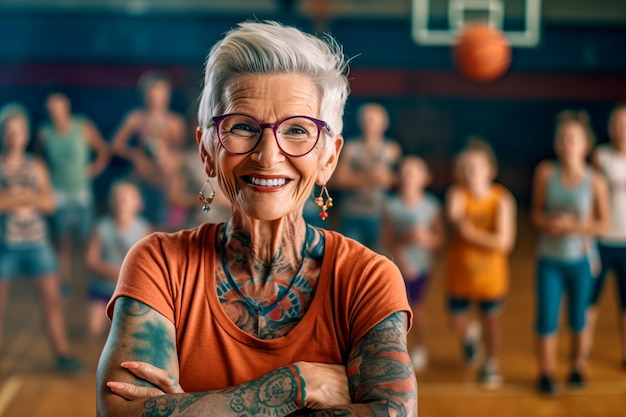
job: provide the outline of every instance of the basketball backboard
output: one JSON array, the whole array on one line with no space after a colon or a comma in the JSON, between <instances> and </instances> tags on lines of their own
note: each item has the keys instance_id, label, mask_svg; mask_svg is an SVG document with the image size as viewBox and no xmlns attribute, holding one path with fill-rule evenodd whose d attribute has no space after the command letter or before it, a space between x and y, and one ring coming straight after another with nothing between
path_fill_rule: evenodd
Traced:
<instances>
[{"instance_id":1,"label":"basketball backboard","mask_svg":"<svg viewBox=\"0 0 626 417\"><path fill-rule=\"evenodd\" d=\"M536 47L540 39L541 0L412 0L412 34L414 41L421 45L432 46L450 45L454 43L460 30L468 23L479 21L484 22L503 31L513 47Z\"/></svg>"}]
</instances>

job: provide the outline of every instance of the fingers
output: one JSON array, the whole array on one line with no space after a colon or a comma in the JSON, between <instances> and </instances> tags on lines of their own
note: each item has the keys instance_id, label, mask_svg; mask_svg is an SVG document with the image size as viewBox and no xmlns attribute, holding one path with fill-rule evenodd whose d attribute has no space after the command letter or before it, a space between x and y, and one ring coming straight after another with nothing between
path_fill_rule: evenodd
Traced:
<instances>
[{"instance_id":1,"label":"fingers","mask_svg":"<svg viewBox=\"0 0 626 417\"><path fill-rule=\"evenodd\" d=\"M107 386L111 389L112 392L130 401L134 400L145 399L158 396L166 394L164 392L156 388L150 387L142 387L135 385L121 382L111 381L107 382Z\"/></svg>"},{"instance_id":2,"label":"fingers","mask_svg":"<svg viewBox=\"0 0 626 417\"><path fill-rule=\"evenodd\" d=\"M184 393L184 391L180 386L177 379L167 371L143 362L125 362L120 365L135 376L150 383L154 387L144 387L128 383L116 381L111 381L107 382L107 386L111 389L112 392L128 400L132 400L145 399L166 394L179 393Z\"/></svg>"},{"instance_id":3,"label":"fingers","mask_svg":"<svg viewBox=\"0 0 626 417\"><path fill-rule=\"evenodd\" d=\"M167 394L176 393L184 393L184 391L175 377L167 371L144 362L125 362L120 365L137 377L147 381Z\"/></svg>"}]
</instances>

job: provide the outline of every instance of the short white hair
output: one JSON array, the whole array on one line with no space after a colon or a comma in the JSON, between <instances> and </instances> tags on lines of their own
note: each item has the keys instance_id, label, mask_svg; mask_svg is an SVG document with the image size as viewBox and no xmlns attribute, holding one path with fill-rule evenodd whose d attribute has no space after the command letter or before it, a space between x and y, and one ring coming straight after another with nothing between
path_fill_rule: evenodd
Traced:
<instances>
[{"instance_id":1,"label":"short white hair","mask_svg":"<svg viewBox=\"0 0 626 417\"><path fill-rule=\"evenodd\" d=\"M294 27L288 27L272 21L263 22L245 22L228 32L225 37L214 45L207 57L203 90L201 95L198 116L199 125L203 130L203 142L208 152L212 153L216 149L217 137L207 129L212 121L212 117L222 114L225 110L228 98L224 95L228 82L235 76L249 74L299 74L309 77L320 93L320 114L315 116L323 120L329 125L333 138L341 134L343 127L343 117L344 109L349 92L348 71L348 62L340 45L329 34L320 38L305 33ZM327 149L328 141L323 146Z\"/></svg>"}]
</instances>

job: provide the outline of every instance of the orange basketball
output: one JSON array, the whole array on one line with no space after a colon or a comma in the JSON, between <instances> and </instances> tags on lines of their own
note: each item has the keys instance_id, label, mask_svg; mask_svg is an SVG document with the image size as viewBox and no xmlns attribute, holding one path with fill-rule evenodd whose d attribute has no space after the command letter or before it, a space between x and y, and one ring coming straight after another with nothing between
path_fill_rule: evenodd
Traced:
<instances>
[{"instance_id":1,"label":"orange basketball","mask_svg":"<svg viewBox=\"0 0 626 417\"><path fill-rule=\"evenodd\" d=\"M511 48L508 39L501 31L486 24L469 24L461 33L453 49L454 60L458 70L466 77L477 82L487 82L495 80L502 76L508 70L511 60Z\"/></svg>"}]
</instances>

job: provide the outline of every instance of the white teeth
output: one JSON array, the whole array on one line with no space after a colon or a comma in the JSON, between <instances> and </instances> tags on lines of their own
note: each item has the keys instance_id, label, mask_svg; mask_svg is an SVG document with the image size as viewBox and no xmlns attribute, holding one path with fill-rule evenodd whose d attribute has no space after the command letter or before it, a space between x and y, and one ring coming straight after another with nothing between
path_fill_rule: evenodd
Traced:
<instances>
[{"instance_id":1,"label":"white teeth","mask_svg":"<svg viewBox=\"0 0 626 417\"><path fill-rule=\"evenodd\" d=\"M278 179L262 179L254 177L250 177L252 184L261 186L272 187L276 187L284 185L288 181L284 178Z\"/></svg>"}]
</instances>

